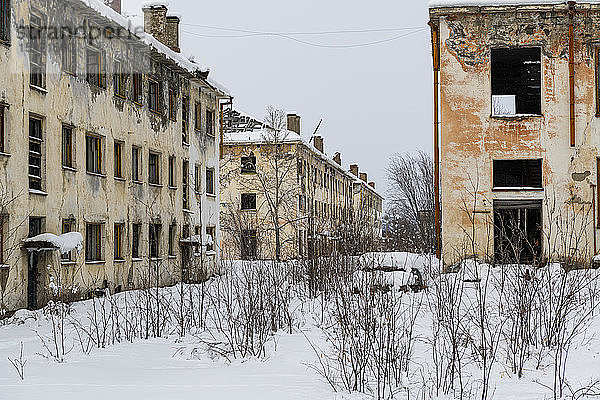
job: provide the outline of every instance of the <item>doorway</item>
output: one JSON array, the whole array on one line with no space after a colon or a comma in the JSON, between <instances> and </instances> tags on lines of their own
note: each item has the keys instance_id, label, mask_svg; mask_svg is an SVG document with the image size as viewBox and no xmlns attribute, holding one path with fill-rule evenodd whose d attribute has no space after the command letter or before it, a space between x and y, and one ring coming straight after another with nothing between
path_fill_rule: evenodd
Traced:
<instances>
[{"instance_id":1,"label":"doorway","mask_svg":"<svg viewBox=\"0 0 600 400\"><path fill-rule=\"evenodd\" d=\"M542 200L494 200L494 258L496 263L507 264L516 264L523 263L532 264L539 263L542 253Z\"/></svg>"}]
</instances>

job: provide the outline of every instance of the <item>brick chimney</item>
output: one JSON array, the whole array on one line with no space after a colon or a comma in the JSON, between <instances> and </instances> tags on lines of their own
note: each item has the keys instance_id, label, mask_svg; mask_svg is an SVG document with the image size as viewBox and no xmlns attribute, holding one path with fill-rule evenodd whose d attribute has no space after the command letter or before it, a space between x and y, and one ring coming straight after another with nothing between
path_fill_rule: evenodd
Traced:
<instances>
[{"instance_id":1,"label":"brick chimney","mask_svg":"<svg viewBox=\"0 0 600 400\"><path fill-rule=\"evenodd\" d=\"M313 142L314 146L319 152L324 153L324 149L323 138L322 136L314 136L313 139L314 140Z\"/></svg>"},{"instance_id":2,"label":"brick chimney","mask_svg":"<svg viewBox=\"0 0 600 400\"><path fill-rule=\"evenodd\" d=\"M369 182L368 184L371 188L375 189L375 183L373 182Z\"/></svg>"},{"instance_id":3,"label":"brick chimney","mask_svg":"<svg viewBox=\"0 0 600 400\"><path fill-rule=\"evenodd\" d=\"M120 14L122 9L121 6L121 0L105 0L105 4L106 4L110 7L115 11Z\"/></svg>"},{"instance_id":4,"label":"brick chimney","mask_svg":"<svg viewBox=\"0 0 600 400\"><path fill-rule=\"evenodd\" d=\"M359 173L359 166L357 164L354 164L350 165L350 171L354 176L358 177Z\"/></svg>"},{"instance_id":5,"label":"brick chimney","mask_svg":"<svg viewBox=\"0 0 600 400\"><path fill-rule=\"evenodd\" d=\"M287 117L287 129L296 133L300 136L300 116L299 116L295 114L288 114Z\"/></svg>"},{"instance_id":6,"label":"brick chimney","mask_svg":"<svg viewBox=\"0 0 600 400\"><path fill-rule=\"evenodd\" d=\"M144 31L152 36L164 45L169 46L167 39L167 11L166 3L154 2L149 5L143 7L142 10L144 14Z\"/></svg>"},{"instance_id":7,"label":"brick chimney","mask_svg":"<svg viewBox=\"0 0 600 400\"><path fill-rule=\"evenodd\" d=\"M337 163L339 165L341 165L342 161L341 163L341 154L340 152L336 152L333 158L333 161Z\"/></svg>"},{"instance_id":8,"label":"brick chimney","mask_svg":"<svg viewBox=\"0 0 600 400\"><path fill-rule=\"evenodd\" d=\"M367 173L363 172L360 172L360 179L366 183L368 180L368 178Z\"/></svg>"},{"instance_id":9,"label":"brick chimney","mask_svg":"<svg viewBox=\"0 0 600 400\"><path fill-rule=\"evenodd\" d=\"M179 31L180 17L175 15L170 15L166 17L166 29L167 33L166 34L167 46L171 48L174 52L180 53L181 51L179 45Z\"/></svg>"}]
</instances>

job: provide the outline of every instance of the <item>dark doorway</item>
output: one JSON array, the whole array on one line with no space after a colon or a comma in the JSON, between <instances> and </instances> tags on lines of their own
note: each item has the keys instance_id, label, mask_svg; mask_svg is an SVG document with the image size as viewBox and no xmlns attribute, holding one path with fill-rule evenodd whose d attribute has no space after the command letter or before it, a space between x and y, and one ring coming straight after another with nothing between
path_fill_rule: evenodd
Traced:
<instances>
[{"instance_id":1,"label":"dark doorway","mask_svg":"<svg viewBox=\"0 0 600 400\"><path fill-rule=\"evenodd\" d=\"M525 263L530 264L540 262L542 250L542 200L495 200L494 205L494 234L495 262L504 264Z\"/></svg>"},{"instance_id":2,"label":"dark doorway","mask_svg":"<svg viewBox=\"0 0 600 400\"><path fill-rule=\"evenodd\" d=\"M28 249L28 283L27 287L28 301L28 309L38 309L38 293L40 277L40 273L38 268L39 252L34 249ZM43 225L43 217L29 217L29 233L28 237L33 237L42 233Z\"/></svg>"},{"instance_id":3,"label":"dark doorway","mask_svg":"<svg viewBox=\"0 0 600 400\"><path fill-rule=\"evenodd\" d=\"M241 235L241 258L244 260L253 260L257 258L257 241L256 230L242 230Z\"/></svg>"}]
</instances>

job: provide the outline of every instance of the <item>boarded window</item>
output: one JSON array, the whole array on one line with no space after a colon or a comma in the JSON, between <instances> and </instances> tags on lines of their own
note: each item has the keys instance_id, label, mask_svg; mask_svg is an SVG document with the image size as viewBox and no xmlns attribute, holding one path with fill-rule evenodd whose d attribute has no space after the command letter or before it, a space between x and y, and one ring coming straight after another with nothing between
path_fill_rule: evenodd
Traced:
<instances>
[{"instance_id":1,"label":"boarded window","mask_svg":"<svg viewBox=\"0 0 600 400\"><path fill-rule=\"evenodd\" d=\"M492 114L496 116L525 115L541 115L541 53L540 48L517 48L515 49L491 49L491 56Z\"/></svg>"},{"instance_id":2,"label":"boarded window","mask_svg":"<svg viewBox=\"0 0 600 400\"><path fill-rule=\"evenodd\" d=\"M42 190L42 120L37 118L32 117L29 121L29 188L35 190Z\"/></svg>"},{"instance_id":3,"label":"boarded window","mask_svg":"<svg viewBox=\"0 0 600 400\"><path fill-rule=\"evenodd\" d=\"M542 159L525 159L521 160L493 160L493 184L494 188L542 188Z\"/></svg>"},{"instance_id":4,"label":"boarded window","mask_svg":"<svg viewBox=\"0 0 600 400\"><path fill-rule=\"evenodd\" d=\"M72 168L74 167L73 156L73 128L69 126L62 126L62 165L65 167Z\"/></svg>"},{"instance_id":5,"label":"boarded window","mask_svg":"<svg viewBox=\"0 0 600 400\"><path fill-rule=\"evenodd\" d=\"M0 0L0 41L9 42L10 38L10 0Z\"/></svg>"},{"instance_id":6,"label":"boarded window","mask_svg":"<svg viewBox=\"0 0 600 400\"><path fill-rule=\"evenodd\" d=\"M86 171L90 173L101 174L103 166L102 153L102 138L98 136L92 135L86 135Z\"/></svg>"},{"instance_id":7,"label":"boarded window","mask_svg":"<svg viewBox=\"0 0 600 400\"><path fill-rule=\"evenodd\" d=\"M256 171L256 158L252 152L247 156L245 156L241 157L241 172L244 173L255 173Z\"/></svg>"},{"instance_id":8,"label":"boarded window","mask_svg":"<svg viewBox=\"0 0 600 400\"><path fill-rule=\"evenodd\" d=\"M86 226L86 261L102 261L102 224L88 223Z\"/></svg>"},{"instance_id":9,"label":"boarded window","mask_svg":"<svg viewBox=\"0 0 600 400\"><path fill-rule=\"evenodd\" d=\"M241 209L244 210L256 210L256 194L250 193L244 193L242 194L241 195Z\"/></svg>"},{"instance_id":10,"label":"boarded window","mask_svg":"<svg viewBox=\"0 0 600 400\"><path fill-rule=\"evenodd\" d=\"M43 35L42 22L42 17L31 13L30 20L30 33L29 37L30 43L29 47L30 55L30 84L34 86L42 88L45 87L45 43Z\"/></svg>"}]
</instances>

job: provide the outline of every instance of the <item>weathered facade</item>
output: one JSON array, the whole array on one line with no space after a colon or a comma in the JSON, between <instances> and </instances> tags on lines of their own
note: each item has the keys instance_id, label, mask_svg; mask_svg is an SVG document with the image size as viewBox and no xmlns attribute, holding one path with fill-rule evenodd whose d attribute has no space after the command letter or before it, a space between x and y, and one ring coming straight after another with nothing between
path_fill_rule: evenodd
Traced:
<instances>
[{"instance_id":1,"label":"weathered facade","mask_svg":"<svg viewBox=\"0 0 600 400\"><path fill-rule=\"evenodd\" d=\"M439 147L439 183L441 214L441 252L445 261L450 262L465 255L494 256L497 261L538 263L544 260L565 258L586 261L595 253L600 215L597 210L600 145L600 112L598 94L598 50L600 43L600 5L589 2L537 2L515 1L493 6L474 0L450 2L433 0L429 5L433 40L435 99L435 145Z\"/></svg>"},{"instance_id":2,"label":"weathered facade","mask_svg":"<svg viewBox=\"0 0 600 400\"><path fill-rule=\"evenodd\" d=\"M348 244L348 237L356 234L354 225L360 225L363 237L379 238L381 234L381 216L382 198L375 190L374 183L367 184L367 174L361 173L363 180L359 179L358 165L352 165L352 173L342 167L341 153L336 153L332 159L326 155L322 136L313 136L309 144L300 135L300 117L293 114L287 115L287 127L276 134L262 123L231 110L226 116L224 125L223 158L221 162L221 215L223 256L231 258L274 258L276 254L276 243L275 220L279 220L281 251L280 258L284 259L308 257L336 250L341 251L352 244L352 251L359 251L356 243Z\"/></svg>"},{"instance_id":3,"label":"weathered facade","mask_svg":"<svg viewBox=\"0 0 600 400\"><path fill-rule=\"evenodd\" d=\"M2 16L2 37L0 41L0 171L2 226L1 308L39 307L49 298L48 286L70 298L83 298L91 291L102 288L118 291L156 283L166 285L194 277L193 266L204 273L216 267L219 256L217 247L219 227L218 162L220 141L219 128L220 100L227 95L201 68L178 54L178 17L167 16L167 8L159 3L144 9L146 33L99 0L52 0L18 1L8 0ZM69 231L82 232L84 251L59 255L55 248L44 243L24 244L23 239L45 232L60 234ZM195 174L202 173L202 183L192 190ZM112 1L117 8L121 1Z\"/></svg>"}]
</instances>

